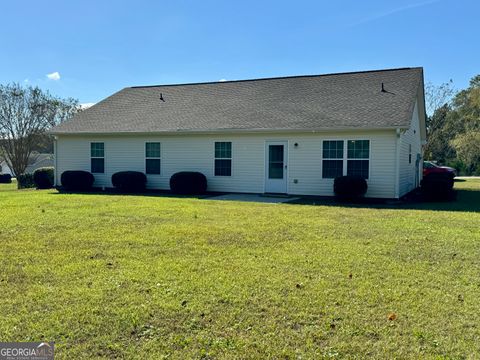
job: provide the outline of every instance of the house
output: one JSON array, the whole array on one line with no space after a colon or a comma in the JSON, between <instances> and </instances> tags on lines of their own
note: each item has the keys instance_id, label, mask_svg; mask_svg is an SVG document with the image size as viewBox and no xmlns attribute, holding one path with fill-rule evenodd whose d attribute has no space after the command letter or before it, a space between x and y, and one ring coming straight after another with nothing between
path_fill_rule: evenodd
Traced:
<instances>
[{"instance_id":1,"label":"house","mask_svg":"<svg viewBox=\"0 0 480 360\"><path fill-rule=\"evenodd\" d=\"M0 174L10 174L8 175L14 176L14 174L12 170L10 168L7 163L4 159L0 158Z\"/></svg>"},{"instance_id":2,"label":"house","mask_svg":"<svg viewBox=\"0 0 480 360\"><path fill-rule=\"evenodd\" d=\"M111 175L119 171L132 170L146 173L150 189L169 189L169 178L178 171L200 171L207 177L209 191L256 193L280 193L304 195L333 195L333 178L348 174L364 176L368 183L367 197L399 198L417 187L422 176L421 159L426 137L423 74L423 68L401 68L396 69L307 76L300 76L208 83L128 87L114 94L51 130L55 137L55 183L60 186L60 175L67 170L87 170L94 174L96 187L111 187Z\"/></svg>"},{"instance_id":3,"label":"house","mask_svg":"<svg viewBox=\"0 0 480 360\"><path fill-rule=\"evenodd\" d=\"M54 154L42 153L34 153L29 156L28 165L25 171L26 174L30 173L34 173L38 169L44 167L54 167ZM14 171L9 167L7 163L4 159L0 159L0 173L7 174L11 174L9 175L15 176Z\"/></svg>"}]
</instances>

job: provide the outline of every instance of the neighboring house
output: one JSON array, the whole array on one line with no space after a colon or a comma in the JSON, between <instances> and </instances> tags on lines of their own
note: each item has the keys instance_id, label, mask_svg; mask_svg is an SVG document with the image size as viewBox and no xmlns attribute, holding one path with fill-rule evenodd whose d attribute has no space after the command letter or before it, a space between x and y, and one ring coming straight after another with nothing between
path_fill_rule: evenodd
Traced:
<instances>
[{"instance_id":1,"label":"neighboring house","mask_svg":"<svg viewBox=\"0 0 480 360\"><path fill-rule=\"evenodd\" d=\"M44 167L54 167L54 154L41 154L35 153L29 156L29 164L26 169L24 173L32 173L39 168ZM0 163L1 168L0 173L7 174L11 174L9 175L15 176L14 172L9 167L5 160L1 160Z\"/></svg>"},{"instance_id":2,"label":"neighboring house","mask_svg":"<svg viewBox=\"0 0 480 360\"><path fill-rule=\"evenodd\" d=\"M38 169L44 167L53 167L54 165L54 154L48 154L42 153L44 154L32 154L29 159L29 164L26 169L24 173L33 173Z\"/></svg>"},{"instance_id":3,"label":"neighboring house","mask_svg":"<svg viewBox=\"0 0 480 360\"><path fill-rule=\"evenodd\" d=\"M422 67L311 76L300 76L264 79L176 85L142 86L125 88L77 115L73 119L54 128L56 156L56 184L60 185L60 175L67 170L87 170L94 174L96 187L111 187L111 177L115 172L127 170L140 171L147 174L149 189L169 189L169 178L178 171L200 171L207 177L209 191L259 193L280 193L306 195L333 195L333 178L347 174L360 175L368 180L368 197L398 198L417 187L421 178L422 145L426 142L423 72Z\"/></svg>"},{"instance_id":4,"label":"neighboring house","mask_svg":"<svg viewBox=\"0 0 480 360\"><path fill-rule=\"evenodd\" d=\"M12 176L14 176L13 172L10 168L5 160L0 158L0 174L8 174Z\"/></svg>"}]
</instances>

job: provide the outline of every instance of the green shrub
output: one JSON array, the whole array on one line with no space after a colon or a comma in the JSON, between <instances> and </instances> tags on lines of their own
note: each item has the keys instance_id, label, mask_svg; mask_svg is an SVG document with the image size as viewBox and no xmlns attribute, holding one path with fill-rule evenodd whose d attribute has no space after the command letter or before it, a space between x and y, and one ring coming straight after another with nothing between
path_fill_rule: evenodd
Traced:
<instances>
[{"instance_id":1,"label":"green shrub","mask_svg":"<svg viewBox=\"0 0 480 360\"><path fill-rule=\"evenodd\" d=\"M123 172L118 172L112 175L112 185L119 190L125 192L141 192L145 191L146 186L147 178L145 174L141 172L131 171L121 171Z\"/></svg>"},{"instance_id":2,"label":"green shrub","mask_svg":"<svg viewBox=\"0 0 480 360\"><path fill-rule=\"evenodd\" d=\"M0 174L0 183L10 183L12 182L11 178L12 178L10 174Z\"/></svg>"},{"instance_id":3,"label":"green shrub","mask_svg":"<svg viewBox=\"0 0 480 360\"><path fill-rule=\"evenodd\" d=\"M17 185L18 189L33 188L35 187L34 177L33 174L29 174L23 174L19 175L16 177L17 181Z\"/></svg>"},{"instance_id":4,"label":"green shrub","mask_svg":"<svg viewBox=\"0 0 480 360\"><path fill-rule=\"evenodd\" d=\"M94 176L90 172L78 170L74 171L68 171L62 172L61 179L61 183L64 189L68 191L88 191L92 189L94 182Z\"/></svg>"},{"instance_id":5,"label":"green shrub","mask_svg":"<svg viewBox=\"0 0 480 360\"><path fill-rule=\"evenodd\" d=\"M338 199L345 200L354 200L364 196L368 188L366 180L361 177L357 176L343 176L335 178L334 183L334 191L335 195Z\"/></svg>"},{"instance_id":6,"label":"green shrub","mask_svg":"<svg viewBox=\"0 0 480 360\"><path fill-rule=\"evenodd\" d=\"M49 189L53 187L54 185L54 168L52 167L44 167L36 170L33 175L34 177L34 181L37 189Z\"/></svg>"},{"instance_id":7,"label":"green shrub","mask_svg":"<svg viewBox=\"0 0 480 360\"><path fill-rule=\"evenodd\" d=\"M199 172L178 172L173 175L170 179L170 187L173 192L179 194L202 194L206 192L207 188L207 181L206 176Z\"/></svg>"}]
</instances>

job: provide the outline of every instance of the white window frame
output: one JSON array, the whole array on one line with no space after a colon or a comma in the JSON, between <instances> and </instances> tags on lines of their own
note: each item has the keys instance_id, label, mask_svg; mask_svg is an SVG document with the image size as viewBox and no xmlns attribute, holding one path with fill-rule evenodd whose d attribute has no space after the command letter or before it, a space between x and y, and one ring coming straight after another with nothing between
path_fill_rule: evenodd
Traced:
<instances>
[{"instance_id":1,"label":"white window frame","mask_svg":"<svg viewBox=\"0 0 480 360\"><path fill-rule=\"evenodd\" d=\"M93 172L92 170L92 166L91 161L90 161L90 172L93 174L106 174L106 162L105 157L106 151L105 142L103 141L91 141L89 150L90 152L90 159L91 160L93 159L103 159L104 171L100 173L101 172ZM96 156L92 156L92 144L103 144L103 157Z\"/></svg>"},{"instance_id":2,"label":"white window frame","mask_svg":"<svg viewBox=\"0 0 480 360\"><path fill-rule=\"evenodd\" d=\"M327 177L323 177L323 161L325 160L329 160L342 161L342 175L346 172L345 153L346 150L345 145L346 141L343 139L323 139L321 145L321 153L322 157L321 168L321 173L322 179L330 180L334 180L334 178ZM333 141L337 142L339 141L343 141L343 157L341 158L324 158L323 156L324 146L324 142L333 142Z\"/></svg>"},{"instance_id":3,"label":"white window frame","mask_svg":"<svg viewBox=\"0 0 480 360\"><path fill-rule=\"evenodd\" d=\"M364 180L368 181L371 177L371 159L372 139L363 137L359 138L334 138L322 139L321 142L321 176L322 180L334 180L334 178L327 178L323 177L323 160L343 160L342 166L343 164L342 171L342 176L346 176L348 172L348 161L355 161L359 160L368 161L368 178ZM369 143L369 154L368 158L348 158L348 141L363 141L368 139ZM343 141L343 158L324 158L323 155L324 141Z\"/></svg>"},{"instance_id":4,"label":"white window frame","mask_svg":"<svg viewBox=\"0 0 480 360\"><path fill-rule=\"evenodd\" d=\"M144 145L145 159L144 164L145 174L149 176L160 176L162 173L162 146L160 141L145 141ZM147 164L147 159L160 160L160 172L157 174L155 174L147 173L147 167L146 162ZM160 157L148 157L147 154L147 144L151 143L159 143Z\"/></svg>"},{"instance_id":5,"label":"white window frame","mask_svg":"<svg viewBox=\"0 0 480 360\"><path fill-rule=\"evenodd\" d=\"M229 178L233 177L233 141L229 140L215 140L213 144L213 173L214 177L223 178ZM230 175L216 175L215 172L215 164L216 160L230 160L231 167L230 171ZM216 143L230 143L231 149L231 154L230 158L217 158L215 152Z\"/></svg>"},{"instance_id":6,"label":"white window frame","mask_svg":"<svg viewBox=\"0 0 480 360\"><path fill-rule=\"evenodd\" d=\"M370 162L371 152L371 139L365 138L361 138L357 139L349 139L345 141L345 145L344 156L345 157L344 172L345 175L348 175L348 161L368 161L368 177L364 180L369 180L371 176L371 165L370 167L371 161ZM369 148L368 154L369 154L368 158L348 158L348 142L351 141L368 141L369 143Z\"/></svg>"}]
</instances>

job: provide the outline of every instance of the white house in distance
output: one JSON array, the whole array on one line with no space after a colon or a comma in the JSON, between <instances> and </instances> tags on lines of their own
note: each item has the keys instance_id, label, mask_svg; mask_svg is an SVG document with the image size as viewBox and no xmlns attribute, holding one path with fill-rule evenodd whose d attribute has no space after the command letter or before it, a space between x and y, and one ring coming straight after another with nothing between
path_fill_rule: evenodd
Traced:
<instances>
[{"instance_id":1,"label":"white house in distance","mask_svg":"<svg viewBox=\"0 0 480 360\"><path fill-rule=\"evenodd\" d=\"M350 174L363 176L368 182L368 197L399 198L418 186L422 175L422 146L426 140L423 68L402 68L385 70L207 83L131 87L123 89L51 130L55 137L55 169L56 185L60 185L60 175L67 170L84 170L92 172L97 187L111 187L111 177L115 172L129 170L147 173L147 187L154 189L169 189L169 178L178 171L199 171L207 177L209 191L254 193L282 193L296 195L333 195L334 177Z\"/></svg>"},{"instance_id":2,"label":"white house in distance","mask_svg":"<svg viewBox=\"0 0 480 360\"><path fill-rule=\"evenodd\" d=\"M32 153L29 157L28 165L24 173L27 174L32 174L38 169L44 167L54 167L54 154L44 153ZM7 163L4 159L0 158L0 173L6 174L10 174L11 176L15 176L14 171L9 167Z\"/></svg>"}]
</instances>

